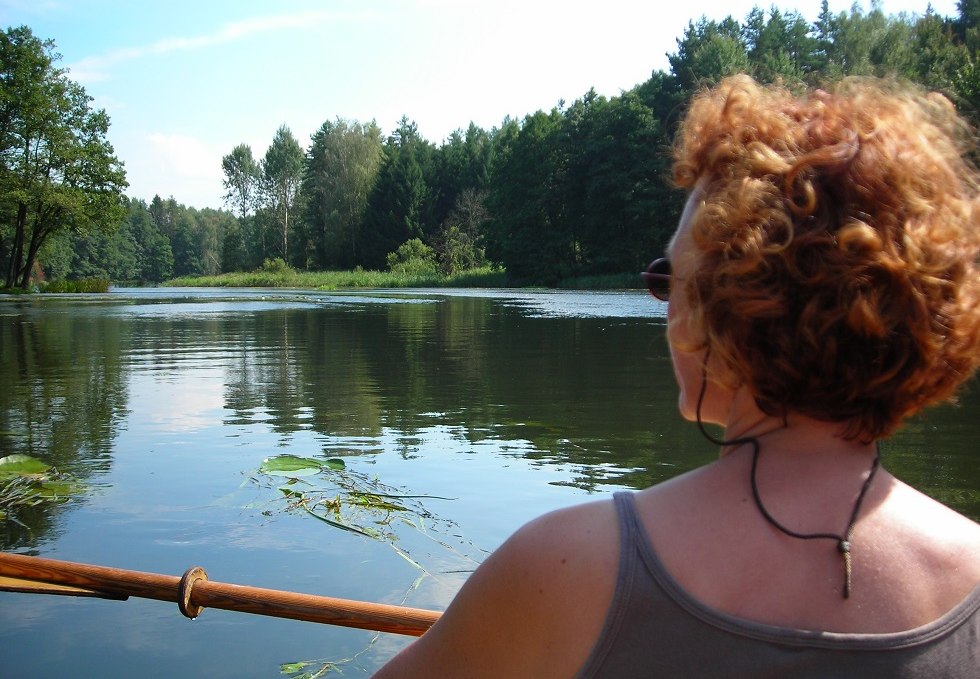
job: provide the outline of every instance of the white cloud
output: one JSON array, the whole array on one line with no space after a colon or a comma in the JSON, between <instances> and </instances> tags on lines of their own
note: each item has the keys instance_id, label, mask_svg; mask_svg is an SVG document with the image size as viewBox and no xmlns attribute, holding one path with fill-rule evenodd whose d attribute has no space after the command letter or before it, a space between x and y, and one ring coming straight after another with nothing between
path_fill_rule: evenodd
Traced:
<instances>
[{"instance_id":1,"label":"white cloud","mask_svg":"<svg viewBox=\"0 0 980 679\"><path fill-rule=\"evenodd\" d=\"M221 157L228 151L218 148L217 144L210 143L189 135L165 132L153 132L124 137L114 144L118 156L124 160L130 186L125 193L131 197L149 200L155 195L163 197L173 196L179 202L195 207L221 207L222 182Z\"/></svg>"},{"instance_id":2,"label":"white cloud","mask_svg":"<svg viewBox=\"0 0 980 679\"><path fill-rule=\"evenodd\" d=\"M220 162L222 155L221 151L194 137L179 134L149 133L146 138L152 153L156 154L168 170L173 174L182 178L212 179L221 177Z\"/></svg>"},{"instance_id":3,"label":"white cloud","mask_svg":"<svg viewBox=\"0 0 980 679\"><path fill-rule=\"evenodd\" d=\"M84 84L102 81L109 77L109 70L116 64L143 57L160 55L178 51L197 49L236 41L257 34L283 30L306 29L331 21L354 21L371 19L375 14L366 12L344 12L324 10L311 10L302 12L252 18L227 23L213 33L187 37L168 37L148 45L117 49L102 55L84 58L70 65L72 78Z\"/></svg>"},{"instance_id":4,"label":"white cloud","mask_svg":"<svg viewBox=\"0 0 980 679\"><path fill-rule=\"evenodd\" d=\"M153 393L147 402L152 404L152 411L149 415L149 420L162 429L171 432L188 432L215 426L221 423L224 410L224 387L220 370L210 369L190 370L173 380L163 380L151 378L141 381L137 388L143 388Z\"/></svg>"}]
</instances>

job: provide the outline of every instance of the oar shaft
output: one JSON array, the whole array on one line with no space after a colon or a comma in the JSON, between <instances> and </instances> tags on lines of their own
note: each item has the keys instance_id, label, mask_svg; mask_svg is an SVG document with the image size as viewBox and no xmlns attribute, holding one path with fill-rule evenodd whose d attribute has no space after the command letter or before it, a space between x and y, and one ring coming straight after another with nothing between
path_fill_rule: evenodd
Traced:
<instances>
[{"instance_id":1,"label":"oar shaft","mask_svg":"<svg viewBox=\"0 0 980 679\"><path fill-rule=\"evenodd\" d=\"M191 602L197 605L257 614L417 636L423 634L439 618L439 613L427 610L312 595L209 581L201 581L195 584L191 592Z\"/></svg>"},{"instance_id":2,"label":"oar shaft","mask_svg":"<svg viewBox=\"0 0 980 679\"><path fill-rule=\"evenodd\" d=\"M51 559L24 555L0 553L0 575L55 584L65 585L125 596L131 596L176 602L180 577Z\"/></svg>"},{"instance_id":3,"label":"oar shaft","mask_svg":"<svg viewBox=\"0 0 980 679\"><path fill-rule=\"evenodd\" d=\"M177 602L186 615L195 616L201 608L207 607L416 636L423 634L440 616L439 612L398 606L365 602L209 581L201 569L189 569L183 578L171 576L21 555L0 553L0 575L35 581L83 588L111 594Z\"/></svg>"}]
</instances>

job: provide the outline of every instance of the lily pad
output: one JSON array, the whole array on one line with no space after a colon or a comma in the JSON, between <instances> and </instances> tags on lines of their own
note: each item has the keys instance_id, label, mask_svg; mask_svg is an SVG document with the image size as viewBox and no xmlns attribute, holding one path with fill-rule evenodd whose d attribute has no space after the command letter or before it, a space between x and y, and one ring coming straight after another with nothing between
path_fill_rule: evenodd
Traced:
<instances>
[{"instance_id":1,"label":"lily pad","mask_svg":"<svg viewBox=\"0 0 980 679\"><path fill-rule=\"evenodd\" d=\"M340 471L346 469L346 462L340 458L331 458L324 460L297 456L289 454L284 454L265 459L259 468L259 472L266 474L293 477L310 475L325 471Z\"/></svg>"},{"instance_id":2,"label":"lily pad","mask_svg":"<svg viewBox=\"0 0 980 679\"><path fill-rule=\"evenodd\" d=\"M0 479L8 479L21 476L26 476L43 475L51 469L49 465L34 457L21 454L14 454L0 458Z\"/></svg>"},{"instance_id":3,"label":"lily pad","mask_svg":"<svg viewBox=\"0 0 980 679\"><path fill-rule=\"evenodd\" d=\"M286 663L280 664L280 671L284 674L291 674L299 672L312 665L314 663L307 661L302 662Z\"/></svg>"},{"instance_id":4,"label":"lily pad","mask_svg":"<svg viewBox=\"0 0 980 679\"><path fill-rule=\"evenodd\" d=\"M270 475L291 476L303 476L316 474L324 469L325 464L318 460L285 454L273 457L266 458L259 467L259 472Z\"/></svg>"},{"instance_id":5,"label":"lily pad","mask_svg":"<svg viewBox=\"0 0 980 679\"><path fill-rule=\"evenodd\" d=\"M35 491L38 498L46 500L63 501L80 494L84 489L82 484L68 480L46 480L39 484Z\"/></svg>"}]
</instances>

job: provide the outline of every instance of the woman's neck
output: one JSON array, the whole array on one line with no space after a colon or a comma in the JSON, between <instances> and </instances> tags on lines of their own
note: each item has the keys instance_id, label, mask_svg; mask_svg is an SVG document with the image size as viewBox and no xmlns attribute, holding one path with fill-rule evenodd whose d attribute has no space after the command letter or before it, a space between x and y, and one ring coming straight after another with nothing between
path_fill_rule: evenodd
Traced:
<instances>
[{"instance_id":1,"label":"woman's neck","mask_svg":"<svg viewBox=\"0 0 980 679\"><path fill-rule=\"evenodd\" d=\"M789 413L786 417L769 415L761 411L745 388L735 391L725 426L724 440L736 442L754 438L767 452L796 456L818 455L824 459L841 455L862 459L874 457L876 448L874 443L847 439L842 436L842 424L817 420L794 412ZM722 447L721 454L722 458L737 449L744 447L747 443L736 443Z\"/></svg>"}]
</instances>

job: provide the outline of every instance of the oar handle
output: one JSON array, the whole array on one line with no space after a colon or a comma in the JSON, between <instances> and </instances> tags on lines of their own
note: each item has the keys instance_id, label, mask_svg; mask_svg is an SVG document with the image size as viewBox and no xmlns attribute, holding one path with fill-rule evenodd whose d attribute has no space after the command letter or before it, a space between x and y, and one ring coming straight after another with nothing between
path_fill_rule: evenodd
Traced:
<instances>
[{"instance_id":1,"label":"oar handle","mask_svg":"<svg viewBox=\"0 0 980 679\"><path fill-rule=\"evenodd\" d=\"M196 617L204 607L209 607L299 620L418 636L424 633L442 615L436 611L328 597L210 581L202 568L192 567L181 577L172 576L22 555L0 553L0 575L79 588L121 596L134 596L178 603L182 613L191 618Z\"/></svg>"},{"instance_id":2,"label":"oar handle","mask_svg":"<svg viewBox=\"0 0 980 679\"><path fill-rule=\"evenodd\" d=\"M23 555L0 553L0 575L35 581L74 587L122 596L133 596L175 602L180 581L179 577Z\"/></svg>"}]
</instances>

